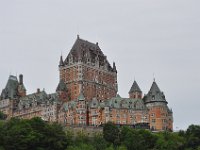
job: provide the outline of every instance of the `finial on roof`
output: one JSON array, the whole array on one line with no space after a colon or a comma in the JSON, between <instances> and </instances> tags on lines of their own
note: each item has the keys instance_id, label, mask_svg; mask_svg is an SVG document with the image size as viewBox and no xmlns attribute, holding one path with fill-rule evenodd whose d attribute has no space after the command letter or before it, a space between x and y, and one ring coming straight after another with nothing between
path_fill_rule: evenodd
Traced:
<instances>
[{"instance_id":1,"label":"finial on roof","mask_svg":"<svg viewBox=\"0 0 200 150\"><path fill-rule=\"evenodd\" d=\"M113 63L113 71L116 72L117 72L116 65L114 61Z\"/></svg>"},{"instance_id":2,"label":"finial on roof","mask_svg":"<svg viewBox=\"0 0 200 150\"><path fill-rule=\"evenodd\" d=\"M79 39L79 34L77 34L77 39Z\"/></svg>"},{"instance_id":3,"label":"finial on roof","mask_svg":"<svg viewBox=\"0 0 200 150\"><path fill-rule=\"evenodd\" d=\"M96 42L97 47L98 46L98 42Z\"/></svg>"},{"instance_id":4,"label":"finial on roof","mask_svg":"<svg viewBox=\"0 0 200 150\"><path fill-rule=\"evenodd\" d=\"M155 74L153 72L153 82L155 82Z\"/></svg>"}]
</instances>

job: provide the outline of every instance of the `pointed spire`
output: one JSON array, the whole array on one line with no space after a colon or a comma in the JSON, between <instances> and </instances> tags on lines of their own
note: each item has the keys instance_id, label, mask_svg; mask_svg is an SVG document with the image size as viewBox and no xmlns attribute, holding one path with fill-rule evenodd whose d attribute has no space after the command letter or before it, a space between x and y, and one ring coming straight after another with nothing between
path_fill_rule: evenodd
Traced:
<instances>
[{"instance_id":1,"label":"pointed spire","mask_svg":"<svg viewBox=\"0 0 200 150\"><path fill-rule=\"evenodd\" d=\"M155 74L153 72L153 82L155 82Z\"/></svg>"},{"instance_id":2,"label":"pointed spire","mask_svg":"<svg viewBox=\"0 0 200 150\"><path fill-rule=\"evenodd\" d=\"M113 71L116 72L117 72L116 66L114 61L113 63Z\"/></svg>"},{"instance_id":3,"label":"pointed spire","mask_svg":"<svg viewBox=\"0 0 200 150\"><path fill-rule=\"evenodd\" d=\"M61 54L60 58L59 67L64 66L64 62Z\"/></svg>"},{"instance_id":4,"label":"pointed spire","mask_svg":"<svg viewBox=\"0 0 200 150\"><path fill-rule=\"evenodd\" d=\"M155 83L155 78L154 80L151 87L149 92L155 93L155 92L159 93L157 92L161 92L156 82Z\"/></svg>"},{"instance_id":5,"label":"pointed spire","mask_svg":"<svg viewBox=\"0 0 200 150\"><path fill-rule=\"evenodd\" d=\"M134 80L133 84L129 92L129 94L135 92L140 92L141 93L142 92L136 81Z\"/></svg>"}]
</instances>

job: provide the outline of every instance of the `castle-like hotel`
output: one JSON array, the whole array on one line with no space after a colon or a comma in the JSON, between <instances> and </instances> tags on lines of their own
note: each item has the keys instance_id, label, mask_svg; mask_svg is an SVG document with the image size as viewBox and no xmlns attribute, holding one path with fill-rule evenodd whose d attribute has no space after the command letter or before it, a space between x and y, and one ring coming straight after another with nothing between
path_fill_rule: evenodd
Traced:
<instances>
[{"instance_id":1,"label":"castle-like hotel","mask_svg":"<svg viewBox=\"0 0 200 150\"><path fill-rule=\"evenodd\" d=\"M57 122L67 126L100 126L110 121L118 125L141 126L143 125L152 130L160 131L165 130L173 130L173 116L172 111L168 108L164 93L159 88L156 82L154 80L148 93L145 96L135 80L129 92L129 98L123 98L118 95L117 71L115 63L111 65L97 43L95 44L82 39L81 40L78 35L76 40L66 59L63 60L61 55L59 64L60 80L55 93L51 94L47 94L44 90L37 89L37 92L32 94L27 95L23 80L23 75L19 75L19 80L14 76L10 75L7 83L0 96L0 111L7 115L7 120L13 117L29 119L33 117L40 117L44 120L51 122Z\"/></svg>"}]
</instances>

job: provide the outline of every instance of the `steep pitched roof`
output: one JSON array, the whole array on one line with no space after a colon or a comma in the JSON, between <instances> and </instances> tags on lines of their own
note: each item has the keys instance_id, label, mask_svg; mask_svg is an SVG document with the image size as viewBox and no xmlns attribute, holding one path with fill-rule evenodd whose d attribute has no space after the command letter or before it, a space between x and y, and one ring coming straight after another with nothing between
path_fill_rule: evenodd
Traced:
<instances>
[{"instance_id":1,"label":"steep pitched roof","mask_svg":"<svg viewBox=\"0 0 200 150\"><path fill-rule=\"evenodd\" d=\"M78 36L68 56L65 61L65 63L67 63L70 55L72 55L76 62L79 59L83 60L83 57L87 55L89 57L93 58L93 60L96 55L99 55L99 57L103 57L104 55L100 48L97 44L92 43L86 40L80 39Z\"/></svg>"},{"instance_id":2,"label":"steep pitched roof","mask_svg":"<svg viewBox=\"0 0 200 150\"><path fill-rule=\"evenodd\" d=\"M18 91L18 87L19 83L16 76L10 75L7 83L6 86L2 91L1 95L1 99L12 98L17 98L18 94L17 96Z\"/></svg>"},{"instance_id":3,"label":"steep pitched roof","mask_svg":"<svg viewBox=\"0 0 200 150\"><path fill-rule=\"evenodd\" d=\"M145 97L144 99L145 103L160 102L168 103L166 102L168 101L166 101L164 93L160 90L156 82L154 81L152 84L152 85L148 93Z\"/></svg>"},{"instance_id":4,"label":"steep pitched roof","mask_svg":"<svg viewBox=\"0 0 200 150\"><path fill-rule=\"evenodd\" d=\"M134 81L132 86L129 92L129 93L138 92L142 92L136 81Z\"/></svg>"},{"instance_id":5,"label":"steep pitched roof","mask_svg":"<svg viewBox=\"0 0 200 150\"><path fill-rule=\"evenodd\" d=\"M111 66L107 59L108 58L104 55L99 46L97 42L96 44L82 39L78 36L75 42L70 51L70 52L64 62L64 65L70 63L70 60L73 60L73 62L83 61L81 62L86 63L88 62L88 60L93 63L98 60L99 62L99 66L104 66L106 63L108 67L108 70L115 72L116 72L116 66L112 67Z\"/></svg>"}]
</instances>

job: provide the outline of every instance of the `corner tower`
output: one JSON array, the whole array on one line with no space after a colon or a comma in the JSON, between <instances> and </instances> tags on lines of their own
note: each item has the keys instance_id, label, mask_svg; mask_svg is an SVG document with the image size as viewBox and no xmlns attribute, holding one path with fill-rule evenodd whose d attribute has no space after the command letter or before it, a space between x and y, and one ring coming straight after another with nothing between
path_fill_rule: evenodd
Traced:
<instances>
[{"instance_id":1,"label":"corner tower","mask_svg":"<svg viewBox=\"0 0 200 150\"><path fill-rule=\"evenodd\" d=\"M173 129L173 125L172 127L173 121L172 114L172 110L169 109L167 105L168 103L165 98L165 97L164 93L160 90L157 84L154 80L150 89L147 95L144 96L144 102L147 107L149 110L149 115L150 129L153 130L159 131L166 130L172 131Z\"/></svg>"},{"instance_id":2,"label":"corner tower","mask_svg":"<svg viewBox=\"0 0 200 150\"><path fill-rule=\"evenodd\" d=\"M117 70L114 62L112 67L104 54L99 47L98 43L95 44L79 38L79 36L77 36L77 38L74 44L67 57L64 61L62 57L61 56L59 66L60 76L60 80L63 80L64 82L67 86L70 99L73 100L77 99L80 94L81 88L84 96L85 96L86 100L91 100L95 97L99 100L105 100L116 96L117 92Z\"/></svg>"}]
</instances>

